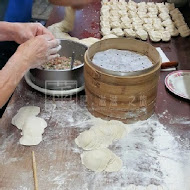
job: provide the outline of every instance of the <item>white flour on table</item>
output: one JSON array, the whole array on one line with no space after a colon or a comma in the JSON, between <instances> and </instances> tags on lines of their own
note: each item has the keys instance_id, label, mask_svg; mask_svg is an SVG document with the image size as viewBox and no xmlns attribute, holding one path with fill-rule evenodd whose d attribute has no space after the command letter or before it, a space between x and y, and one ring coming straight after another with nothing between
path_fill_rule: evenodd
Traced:
<instances>
[{"instance_id":1,"label":"white flour on table","mask_svg":"<svg viewBox=\"0 0 190 190\"><path fill-rule=\"evenodd\" d=\"M131 72L143 70L149 68L153 65L149 58L147 56L136 53L131 51L123 50L110 49L108 50L96 53L93 58L93 60L92 60L94 64L102 68L113 71L124 72Z\"/></svg>"},{"instance_id":2,"label":"white flour on table","mask_svg":"<svg viewBox=\"0 0 190 190\"><path fill-rule=\"evenodd\" d=\"M171 190L189 190L190 188L189 180L190 166L190 161L189 140L184 147L180 142L181 137L172 135L162 124L161 125L155 116L145 121L139 122L135 124L126 125L130 130L129 134L121 140L114 143L114 144L108 148L123 160L123 167L120 172L110 173L95 173L88 170L81 164L79 156L76 156L74 160L69 160L66 155L69 153L73 155L80 155L82 151L74 142L76 135L73 131L77 132L78 134L91 127L93 123L100 120L90 115L85 106L81 106L73 101L66 102L64 101L57 101L48 103L46 111L42 109L40 117L44 118L50 125L44 135L44 145L42 146L37 147L36 153L38 157L38 166L45 171L40 170L39 180L53 185L55 190L63 189L76 190L80 189L83 190L125 190L131 184L145 186L147 186L151 184L164 186ZM17 143L13 133L0 145L0 163L6 164L13 164L19 161L19 157L15 158L11 157L11 153L6 151L10 145L13 146ZM61 170L58 166L51 165L51 162L56 160L57 151L61 149L60 148L64 150L63 158L67 158L63 163L65 166L65 170ZM31 177L31 172L25 174L26 182L23 182L21 190L28 186L27 182ZM47 160L50 165L50 168L43 168L43 163ZM44 158L45 151L43 147L48 146L48 157ZM63 139L63 133L68 137ZM22 176L22 174L17 174Z\"/></svg>"}]
</instances>

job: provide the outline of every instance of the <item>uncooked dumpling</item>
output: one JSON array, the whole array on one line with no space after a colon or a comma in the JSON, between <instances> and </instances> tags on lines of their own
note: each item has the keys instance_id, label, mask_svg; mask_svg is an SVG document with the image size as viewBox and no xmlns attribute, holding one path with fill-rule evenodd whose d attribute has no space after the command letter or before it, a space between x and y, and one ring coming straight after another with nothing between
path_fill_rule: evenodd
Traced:
<instances>
[{"instance_id":1,"label":"uncooked dumpling","mask_svg":"<svg viewBox=\"0 0 190 190\"><path fill-rule=\"evenodd\" d=\"M112 138L108 136L104 136L100 131L96 130L88 130L86 131L85 131L78 136L75 140L75 142L77 145L85 150L91 150L95 149L106 148L110 145L112 144Z\"/></svg>"},{"instance_id":2,"label":"uncooked dumpling","mask_svg":"<svg viewBox=\"0 0 190 190\"><path fill-rule=\"evenodd\" d=\"M113 34L110 34L105 36L100 40L103 40L113 38L119 38L117 36Z\"/></svg>"},{"instance_id":3,"label":"uncooked dumpling","mask_svg":"<svg viewBox=\"0 0 190 190\"><path fill-rule=\"evenodd\" d=\"M87 168L93 171L98 172L106 171L109 172L119 171L121 169L122 165L122 161L112 152L108 149L99 149L97 150L87 151L82 154L81 155L82 164L86 166L86 168Z\"/></svg>"},{"instance_id":4,"label":"uncooked dumpling","mask_svg":"<svg viewBox=\"0 0 190 190\"><path fill-rule=\"evenodd\" d=\"M161 35L159 31L153 31L149 32L150 39L154 42L157 42L161 40Z\"/></svg>"},{"instance_id":5,"label":"uncooked dumpling","mask_svg":"<svg viewBox=\"0 0 190 190\"><path fill-rule=\"evenodd\" d=\"M75 142L77 145L85 150L90 150L102 148L106 148L110 145L111 145L113 141L118 140L122 138L126 135L127 129L125 128L123 123L119 121L111 120L113 121L103 121L99 123L97 122L94 126L90 128L90 130L85 131L78 136L75 140Z\"/></svg>"},{"instance_id":6,"label":"uncooked dumpling","mask_svg":"<svg viewBox=\"0 0 190 190\"><path fill-rule=\"evenodd\" d=\"M130 184L127 188L126 190L136 190L136 185L132 184Z\"/></svg>"},{"instance_id":7,"label":"uncooked dumpling","mask_svg":"<svg viewBox=\"0 0 190 190\"><path fill-rule=\"evenodd\" d=\"M27 119L31 116L37 116L40 112L40 107L32 106L25 106L27 107L22 107L18 112L12 119L12 124L16 126L17 128L22 130L24 124Z\"/></svg>"},{"instance_id":8,"label":"uncooked dumpling","mask_svg":"<svg viewBox=\"0 0 190 190\"><path fill-rule=\"evenodd\" d=\"M38 145L42 140L42 135L44 132L44 130L47 126L47 124L45 120L41 118L33 116L30 116L25 122L22 129L22 135L23 135L20 139L20 144L28 146L34 145Z\"/></svg>"},{"instance_id":9,"label":"uncooked dumpling","mask_svg":"<svg viewBox=\"0 0 190 190\"><path fill-rule=\"evenodd\" d=\"M169 31L163 31L162 33L161 31L162 41L165 41L166 42L171 40L171 35Z\"/></svg>"},{"instance_id":10,"label":"uncooked dumpling","mask_svg":"<svg viewBox=\"0 0 190 190\"><path fill-rule=\"evenodd\" d=\"M119 157L112 153L112 157L107 166L105 170L105 171L110 172L114 172L119 171L122 167L123 163L121 159Z\"/></svg>"},{"instance_id":11,"label":"uncooked dumpling","mask_svg":"<svg viewBox=\"0 0 190 190\"><path fill-rule=\"evenodd\" d=\"M157 186L152 184L148 186L147 189L148 190L157 190Z\"/></svg>"}]
</instances>

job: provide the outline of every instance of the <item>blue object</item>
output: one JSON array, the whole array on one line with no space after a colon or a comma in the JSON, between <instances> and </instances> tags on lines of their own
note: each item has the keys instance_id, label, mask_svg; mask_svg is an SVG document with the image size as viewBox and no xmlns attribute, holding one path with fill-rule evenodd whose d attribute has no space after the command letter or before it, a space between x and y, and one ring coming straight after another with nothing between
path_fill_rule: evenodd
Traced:
<instances>
[{"instance_id":1,"label":"blue object","mask_svg":"<svg viewBox=\"0 0 190 190\"><path fill-rule=\"evenodd\" d=\"M4 21L13 22L29 22L31 19L32 12L32 8L33 0L9 0L8 7L7 5L7 10L5 14Z\"/></svg>"}]
</instances>

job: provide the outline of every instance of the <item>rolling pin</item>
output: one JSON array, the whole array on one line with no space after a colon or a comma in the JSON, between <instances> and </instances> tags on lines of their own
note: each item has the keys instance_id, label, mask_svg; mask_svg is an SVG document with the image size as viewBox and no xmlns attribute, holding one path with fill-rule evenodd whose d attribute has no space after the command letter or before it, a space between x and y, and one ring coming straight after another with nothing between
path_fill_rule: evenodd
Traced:
<instances>
[{"instance_id":1,"label":"rolling pin","mask_svg":"<svg viewBox=\"0 0 190 190\"><path fill-rule=\"evenodd\" d=\"M178 62L174 61L170 61L172 62L166 62L162 63L161 68L162 69L172 68L175 67L175 69L178 65Z\"/></svg>"}]
</instances>

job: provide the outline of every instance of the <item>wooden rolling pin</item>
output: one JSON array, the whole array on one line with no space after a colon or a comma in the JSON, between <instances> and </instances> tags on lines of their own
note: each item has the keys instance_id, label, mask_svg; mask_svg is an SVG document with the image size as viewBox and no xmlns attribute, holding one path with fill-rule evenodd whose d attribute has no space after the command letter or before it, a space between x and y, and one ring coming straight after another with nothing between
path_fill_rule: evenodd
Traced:
<instances>
[{"instance_id":1,"label":"wooden rolling pin","mask_svg":"<svg viewBox=\"0 0 190 190\"><path fill-rule=\"evenodd\" d=\"M175 67L175 69L178 65L178 62L174 61L170 61L172 62L166 62L162 63L161 68L162 69L172 68Z\"/></svg>"}]
</instances>

